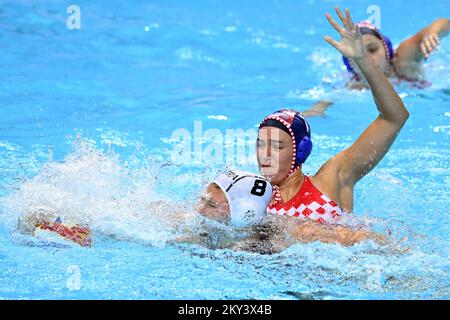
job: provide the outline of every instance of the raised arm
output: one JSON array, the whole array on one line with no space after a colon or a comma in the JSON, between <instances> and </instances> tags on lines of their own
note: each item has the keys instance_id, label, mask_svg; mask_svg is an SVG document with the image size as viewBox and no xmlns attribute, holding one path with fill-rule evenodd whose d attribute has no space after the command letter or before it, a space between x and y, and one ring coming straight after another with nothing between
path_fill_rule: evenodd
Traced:
<instances>
[{"instance_id":1,"label":"raised arm","mask_svg":"<svg viewBox=\"0 0 450 320\"><path fill-rule=\"evenodd\" d=\"M396 51L394 61L394 65L397 75L412 79L416 78L420 70L420 63L423 59L427 59L431 53L437 49L442 38L447 35L450 29L450 21L445 18L439 18L423 29L411 37L402 42Z\"/></svg>"},{"instance_id":2,"label":"raised arm","mask_svg":"<svg viewBox=\"0 0 450 320\"><path fill-rule=\"evenodd\" d=\"M329 163L338 174L341 185L345 185L352 188L356 182L370 171L384 156L394 141L409 115L402 101L380 69L365 51L362 41L362 36L358 27L354 25L347 8L345 18L336 5L336 11L344 26L343 28L333 20L329 14L326 14L327 19L340 35L342 39L338 42L327 36L324 39L338 50L342 54L352 59L359 66L369 85L379 112L378 116L351 146L334 157L325 166Z\"/></svg>"}]
</instances>

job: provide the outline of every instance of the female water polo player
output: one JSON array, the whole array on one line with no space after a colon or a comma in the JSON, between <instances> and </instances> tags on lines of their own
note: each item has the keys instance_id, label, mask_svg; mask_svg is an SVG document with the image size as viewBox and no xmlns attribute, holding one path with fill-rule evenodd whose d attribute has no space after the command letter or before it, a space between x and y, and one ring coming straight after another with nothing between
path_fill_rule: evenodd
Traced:
<instances>
[{"instance_id":1,"label":"female water polo player","mask_svg":"<svg viewBox=\"0 0 450 320\"><path fill-rule=\"evenodd\" d=\"M324 39L342 54L352 60L367 80L379 112L378 116L352 145L327 161L314 176L305 176L302 171L302 165L308 157L312 149L310 127L302 115L294 110L280 110L266 117L260 125L257 142L257 157L260 173L272 182L274 193L268 211L273 215L289 216L333 224L340 221L353 210L353 190L356 183L372 169L385 155L408 118L409 114L400 98L384 75L373 55L366 51L360 29L353 24L347 9L345 18L337 6L336 11L344 26L343 28L327 14L327 19L340 35L342 40L338 42L327 36ZM320 232L320 227L315 228Z\"/></svg>"},{"instance_id":2,"label":"female water polo player","mask_svg":"<svg viewBox=\"0 0 450 320\"><path fill-rule=\"evenodd\" d=\"M297 225L290 223L288 228L282 219L267 219L266 210L272 196L272 187L269 181L262 177L248 172L240 171L230 171L220 175L211 183L207 186L205 194L200 195L196 211L203 216L240 229L245 232L246 238L233 238L225 233L217 234L218 230L210 227L201 228L196 235L189 228L185 228L193 218L189 210L183 212L181 208L166 203L162 205L174 213L167 216L168 223L171 227L185 229L176 241L204 244L213 247L232 248L263 253L270 253L282 250L296 241L305 242L319 241L339 243L345 245L350 245L368 239L381 240L377 235L370 231L362 229L354 231L348 228L342 228L338 230L321 230L316 232L317 226L306 223ZM55 234L67 241L71 241L82 246L92 246L90 226L72 222L51 208L42 206L30 208L29 213L19 219L19 231L26 234L35 235L48 240L55 241ZM288 229L288 235L279 231Z\"/></svg>"},{"instance_id":3,"label":"female water polo player","mask_svg":"<svg viewBox=\"0 0 450 320\"><path fill-rule=\"evenodd\" d=\"M374 26L370 23L365 21L361 22L356 25L362 35L363 44L368 55L371 56L375 63L384 73L388 77L395 77L400 81L406 80L411 82L418 87L424 87L430 84L423 79L422 70L422 62L428 58L438 47L441 39L448 34L450 27L450 20L443 18L436 20L428 26L409 38L403 41L396 50L394 50L390 39L384 35ZM348 84L352 88L358 89L367 87L363 74L353 59L344 55L343 60L348 70L352 75L352 81Z\"/></svg>"},{"instance_id":4,"label":"female water polo player","mask_svg":"<svg viewBox=\"0 0 450 320\"><path fill-rule=\"evenodd\" d=\"M272 191L271 184L264 178L248 172L238 171L230 171L217 177L215 181L208 185L206 196L201 196L197 210L202 215L208 218L220 221L238 227L244 227L260 223L266 214L266 209L271 197ZM18 228L21 233L33 235L37 233L52 234L56 234L65 239L77 243L82 246L90 246L92 242L91 237L91 231L89 226L77 222L71 221L51 208L39 206L31 208L27 215L19 218L18 224ZM173 222L178 222L187 216L181 213L172 215Z\"/></svg>"},{"instance_id":5,"label":"female water polo player","mask_svg":"<svg viewBox=\"0 0 450 320\"><path fill-rule=\"evenodd\" d=\"M362 35L363 44L366 52L373 60L375 64L382 70L386 77L393 79L398 83L404 81L406 81L415 87L422 88L429 86L431 84L423 78L423 73L422 64L431 54L437 50L441 39L448 34L450 27L450 20L443 18L436 20L428 26L409 38L405 40L394 50L391 40L373 25L368 21L361 22L356 25ZM347 85L350 89L364 89L368 88L367 82L357 64L351 57L347 57L343 54L342 58L347 70L351 74L351 78ZM302 113L305 117L324 115L325 109L331 105L331 102L320 102Z\"/></svg>"},{"instance_id":6,"label":"female water polo player","mask_svg":"<svg viewBox=\"0 0 450 320\"><path fill-rule=\"evenodd\" d=\"M328 243L336 243L348 246L366 240L371 239L379 243L386 243L386 238L365 228L354 229L343 226L332 228L321 226L312 221L293 223L288 223L285 219L276 217L266 216L266 210L272 195L272 187L270 182L264 178L247 172L229 171L228 173L220 175L215 181L209 184L206 190L206 196L201 196L197 212L205 216L219 221L230 222L233 226L247 228L248 233L246 239L231 239L225 236L221 239L216 239L214 246L225 247L263 253L271 253L280 251L297 242L307 243L317 241ZM190 242L201 242L208 239L209 234L203 231L200 237L189 237ZM181 240L186 241L186 237Z\"/></svg>"}]
</instances>

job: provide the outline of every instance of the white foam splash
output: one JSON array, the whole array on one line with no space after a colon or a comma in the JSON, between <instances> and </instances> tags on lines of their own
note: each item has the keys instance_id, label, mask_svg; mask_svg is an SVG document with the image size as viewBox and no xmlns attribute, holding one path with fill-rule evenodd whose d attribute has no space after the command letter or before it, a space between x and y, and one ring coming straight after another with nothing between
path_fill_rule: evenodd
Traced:
<instances>
[{"instance_id":1,"label":"white foam splash","mask_svg":"<svg viewBox=\"0 0 450 320\"><path fill-rule=\"evenodd\" d=\"M49 207L58 212L63 219L89 223L94 231L113 236L120 239L131 239L145 242L155 246L161 246L177 237L176 230L178 225L177 216L183 218L192 211L189 207L185 207L175 204L171 200L155 192L154 178L145 168L137 169L131 169L120 163L118 155L113 153L107 154L96 148L94 144L87 140L79 139L75 142L73 151L61 162L49 161L36 176L23 182L17 191L2 200L6 209L5 213L12 228L17 222L18 216L27 212L32 207Z\"/></svg>"}]
</instances>

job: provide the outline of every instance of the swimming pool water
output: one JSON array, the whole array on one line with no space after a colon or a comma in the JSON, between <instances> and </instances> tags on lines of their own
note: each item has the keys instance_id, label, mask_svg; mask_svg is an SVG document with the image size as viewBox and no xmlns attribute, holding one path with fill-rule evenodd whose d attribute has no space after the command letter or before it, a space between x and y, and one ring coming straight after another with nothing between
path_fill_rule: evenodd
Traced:
<instances>
[{"instance_id":1,"label":"swimming pool water","mask_svg":"<svg viewBox=\"0 0 450 320\"><path fill-rule=\"evenodd\" d=\"M393 299L449 299L449 188L450 136L449 39L443 39L440 50L425 63L426 76L433 86L421 90L402 85L395 86L410 112L410 117L391 150L375 170L357 184L355 191L355 216L381 230L393 229L393 239L401 246L411 248L407 253L367 242L350 247L318 243L293 245L280 253L268 255L227 250L213 250L190 244L169 244L175 235L163 222L164 208L149 207L152 201L162 199L172 205L192 205L201 186L226 165L256 171L256 164L210 163L176 165L169 159L174 143L170 138L174 129L185 128L193 133L194 121L202 121L203 129L252 129L267 114L283 106L305 109L319 99L332 100L334 104L324 116L310 119L314 149L304 168L306 173L314 174L323 162L352 143L377 115L370 92L350 92L342 85L343 69L339 54L321 39L325 35L336 35L323 16L335 3L344 8L344 1L247 1L240 3L233 1L76 1L81 10L81 30L68 30L66 25L68 1L9 1L5 0L0 5L1 73L0 112L0 299L131 299ZM94 228L94 246L90 248L46 246L17 235L13 230L17 215L30 203L51 204L90 215ZM450 8L445 1L408 1L408 6L401 2L378 1L383 29L395 45L438 17L450 17ZM357 1L349 7L355 20L367 19L366 9L374 1ZM104 234L115 233L114 240Z\"/></svg>"}]
</instances>

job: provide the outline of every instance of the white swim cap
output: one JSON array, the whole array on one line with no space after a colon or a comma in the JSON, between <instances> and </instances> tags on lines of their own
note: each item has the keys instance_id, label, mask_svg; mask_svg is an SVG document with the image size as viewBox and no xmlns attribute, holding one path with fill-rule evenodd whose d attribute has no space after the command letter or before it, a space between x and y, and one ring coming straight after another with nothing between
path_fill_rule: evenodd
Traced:
<instances>
[{"instance_id":1,"label":"white swim cap","mask_svg":"<svg viewBox=\"0 0 450 320\"><path fill-rule=\"evenodd\" d=\"M249 172L233 170L218 176L213 183L217 184L225 194L229 204L230 210L231 223L236 226L241 227L261 222L266 213L266 210L272 196L272 186L268 180L255 174Z\"/></svg>"}]
</instances>

